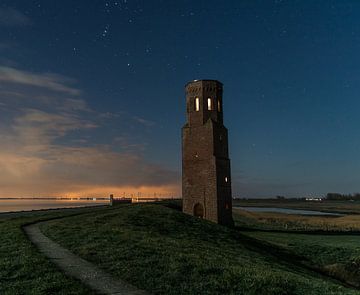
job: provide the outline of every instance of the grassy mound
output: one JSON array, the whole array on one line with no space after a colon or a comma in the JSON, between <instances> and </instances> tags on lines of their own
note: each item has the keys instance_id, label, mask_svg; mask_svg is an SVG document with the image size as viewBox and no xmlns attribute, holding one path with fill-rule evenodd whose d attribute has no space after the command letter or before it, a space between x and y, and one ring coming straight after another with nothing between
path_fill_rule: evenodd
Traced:
<instances>
[{"instance_id":1,"label":"grassy mound","mask_svg":"<svg viewBox=\"0 0 360 295\"><path fill-rule=\"evenodd\" d=\"M43 226L42 230L48 236L76 254L96 264L108 272L154 294L320 294L360 294L360 292L347 288L313 273L288 263L284 263L263 251L256 250L247 239L238 232L212 223L185 215L178 211L160 205L146 204L120 206L111 210L105 210L53 221Z\"/></svg>"}]
</instances>

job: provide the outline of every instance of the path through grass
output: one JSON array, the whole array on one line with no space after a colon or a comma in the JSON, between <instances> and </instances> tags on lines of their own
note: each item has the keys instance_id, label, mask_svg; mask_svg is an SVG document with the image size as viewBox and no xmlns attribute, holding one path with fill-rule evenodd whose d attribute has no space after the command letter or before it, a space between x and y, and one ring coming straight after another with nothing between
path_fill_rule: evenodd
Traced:
<instances>
[{"instance_id":1,"label":"path through grass","mask_svg":"<svg viewBox=\"0 0 360 295\"><path fill-rule=\"evenodd\" d=\"M0 214L0 294L4 295L23 294L32 294L36 295L47 294L94 294L92 291L77 281L67 277L60 271L41 254L38 251L27 238L21 227L24 224L44 219L58 217L76 212L80 212L88 209L78 209L74 210L56 210L47 212L43 211L30 213L4 214Z\"/></svg>"}]
</instances>

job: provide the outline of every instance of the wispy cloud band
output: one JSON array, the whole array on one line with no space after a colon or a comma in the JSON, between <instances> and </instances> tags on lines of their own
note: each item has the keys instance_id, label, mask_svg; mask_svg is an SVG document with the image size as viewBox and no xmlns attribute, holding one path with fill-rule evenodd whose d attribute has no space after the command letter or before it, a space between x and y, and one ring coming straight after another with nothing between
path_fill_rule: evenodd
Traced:
<instances>
[{"instance_id":1,"label":"wispy cloud band","mask_svg":"<svg viewBox=\"0 0 360 295\"><path fill-rule=\"evenodd\" d=\"M0 25L7 26L23 26L31 24L31 20L25 15L21 12L20 11L13 8L0 8Z\"/></svg>"},{"instance_id":2,"label":"wispy cloud band","mask_svg":"<svg viewBox=\"0 0 360 295\"><path fill-rule=\"evenodd\" d=\"M20 70L10 67L0 66L0 81L38 87L44 88L55 91L66 93L72 95L78 95L82 92L80 90L75 88L67 84L76 82L66 77L57 74L45 73L41 74L37 74L26 71Z\"/></svg>"}]
</instances>

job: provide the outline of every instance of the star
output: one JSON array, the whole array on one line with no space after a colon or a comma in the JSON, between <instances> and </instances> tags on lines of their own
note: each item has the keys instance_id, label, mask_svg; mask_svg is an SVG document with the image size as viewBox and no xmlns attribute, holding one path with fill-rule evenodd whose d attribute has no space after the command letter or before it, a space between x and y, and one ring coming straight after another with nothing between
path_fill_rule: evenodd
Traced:
<instances>
[{"instance_id":1,"label":"star","mask_svg":"<svg viewBox=\"0 0 360 295\"><path fill-rule=\"evenodd\" d=\"M106 37L108 34L110 29L110 25L108 24L106 25L105 26L105 27L102 32L102 37Z\"/></svg>"}]
</instances>

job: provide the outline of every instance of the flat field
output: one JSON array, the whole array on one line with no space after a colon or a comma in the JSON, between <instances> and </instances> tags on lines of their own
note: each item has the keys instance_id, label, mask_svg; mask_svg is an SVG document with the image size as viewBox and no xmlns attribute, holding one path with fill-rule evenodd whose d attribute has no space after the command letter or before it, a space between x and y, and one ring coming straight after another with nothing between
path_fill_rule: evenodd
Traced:
<instances>
[{"instance_id":1,"label":"flat field","mask_svg":"<svg viewBox=\"0 0 360 295\"><path fill-rule=\"evenodd\" d=\"M327 212L348 213L360 214L360 201L324 201L320 202L310 201L305 201L294 199L295 200L289 199L280 200L274 199L248 199L246 200L238 199L233 201L233 207L240 206L268 207L286 208L295 209L314 210Z\"/></svg>"},{"instance_id":2,"label":"flat field","mask_svg":"<svg viewBox=\"0 0 360 295\"><path fill-rule=\"evenodd\" d=\"M340 216L314 216L291 214L285 214L269 212L251 212L240 209L233 209L234 213L234 219L237 225L248 228L253 228L275 230L313 231L327 231L360 232L360 214L351 214ZM316 210L313 207L312 210Z\"/></svg>"}]
</instances>

